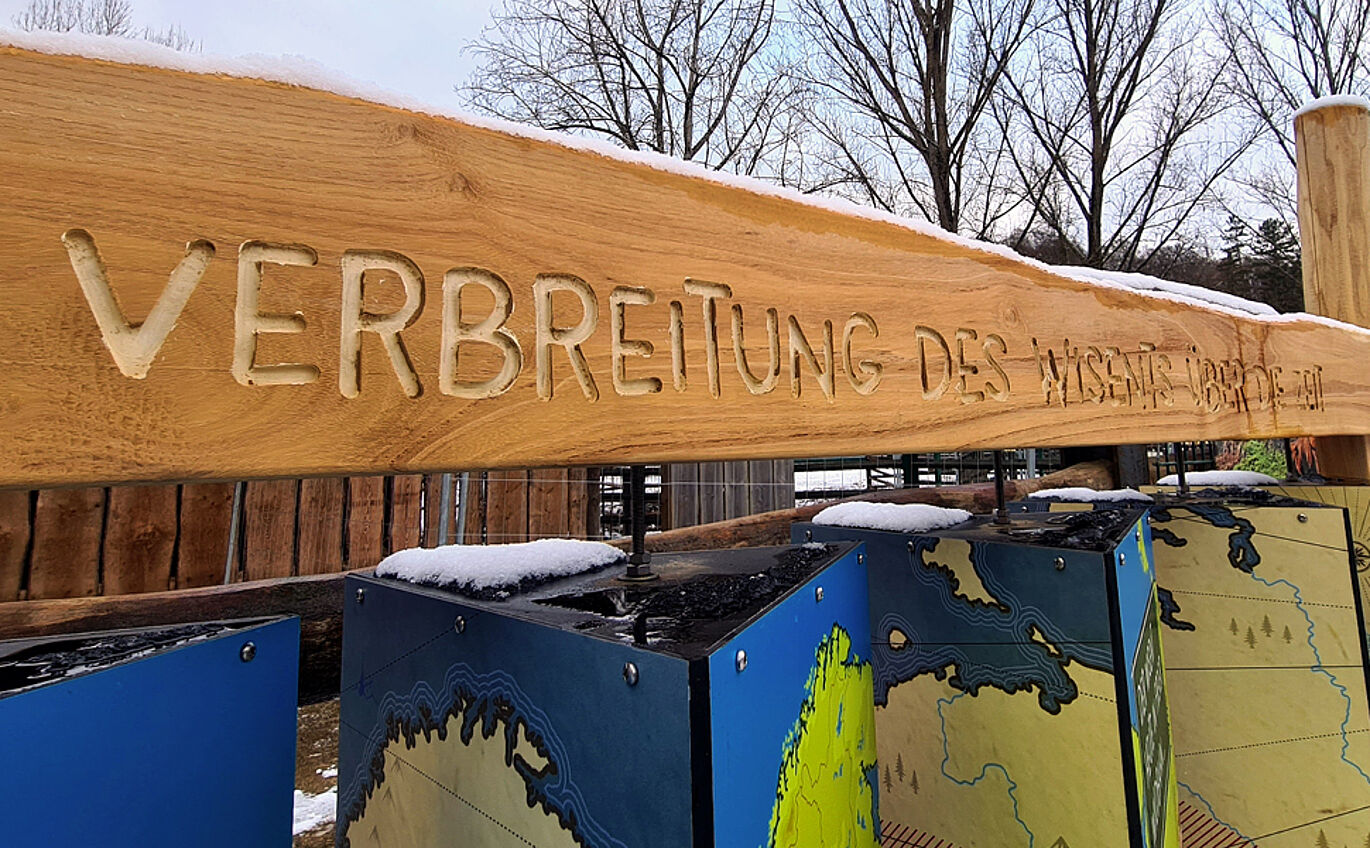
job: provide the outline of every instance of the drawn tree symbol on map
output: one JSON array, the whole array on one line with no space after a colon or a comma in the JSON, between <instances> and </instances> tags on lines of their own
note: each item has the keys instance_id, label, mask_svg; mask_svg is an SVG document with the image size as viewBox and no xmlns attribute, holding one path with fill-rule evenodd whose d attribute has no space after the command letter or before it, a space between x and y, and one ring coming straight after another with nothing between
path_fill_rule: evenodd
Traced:
<instances>
[{"instance_id":1,"label":"drawn tree symbol on map","mask_svg":"<svg viewBox=\"0 0 1370 848\"><path fill-rule=\"evenodd\" d=\"M1230 623L1229 629L1234 636L1239 633L1239 629L1235 618L1233 618Z\"/></svg>"},{"instance_id":2,"label":"drawn tree symbol on map","mask_svg":"<svg viewBox=\"0 0 1370 848\"><path fill-rule=\"evenodd\" d=\"M895 772L901 784L904 781L905 771L902 761L902 754L896 754Z\"/></svg>"},{"instance_id":3,"label":"drawn tree symbol on map","mask_svg":"<svg viewBox=\"0 0 1370 848\"><path fill-rule=\"evenodd\" d=\"M1244 641L1248 644L1249 647L1253 649L1256 645L1256 638L1252 628L1248 627Z\"/></svg>"},{"instance_id":4,"label":"drawn tree symbol on map","mask_svg":"<svg viewBox=\"0 0 1370 848\"><path fill-rule=\"evenodd\" d=\"M1283 633L1283 638L1286 643L1292 643L1292 634L1288 626L1285 626ZM1366 848L1370 848L1370 841L1368 841ZM1370 837L1367 839L1370 840Z\"/></svg>"},{"instance_id":5,"label":"drawn tree symbol on map","mask_svg":"<svg viewBox=\"0 0 1370 848\"><path fill-rule=\"evenodd\" d=\"M1070 847L1066 840L1061 836L1052 844L1051 848L1070 848Z\"/></svg>"},{"instance_id":6,"label":"drawn tree symbol on map","mask_svg":"<svg viewBox=\"0 0 1370 848\"><path fill-rule=\"evenodd\" d=\"M1316 842L1316 848L1331 848L1330 844L1323 830L1320 829L1318 835Z\"/></svg>"},{"instance_id":7,"label":"drawn tree symbol on map","mask_svg":"<svg viewBox=\"0 0 1370 848\"><path fill-rule=\"evenodd\" d=\"M893 783L892 783L890 771L890 767L886 764L884 776L884 784L887 791L892 790Z\"/></svg>"},{"instance_id":8,"label":"drawn tree symbol on map","mask_svg":"<svg viewBox=\"0 0 1370 848\"><path fill-rule=\"evenodd\" d=\"M914 793L918 795L919 789L919 785L916 770L911 772L910 783Z\"/></svg>"},{"instance_id":9,"label":"drawn tree symbol on map","mask_svg":"<svg viewBox=\"0 0 1370 848\"><path fill-rule=\"evenodd\" d=\"M1268 638L1273 634L1273 628L1269 616L1265 614L1261 627L1263 634Z\"/></svg>"}]
</instances>

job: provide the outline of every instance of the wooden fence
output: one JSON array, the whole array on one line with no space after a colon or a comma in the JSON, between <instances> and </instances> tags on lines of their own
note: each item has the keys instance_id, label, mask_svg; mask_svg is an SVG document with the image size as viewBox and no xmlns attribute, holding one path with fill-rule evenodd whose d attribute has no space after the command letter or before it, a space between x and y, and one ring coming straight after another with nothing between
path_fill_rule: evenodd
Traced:
<instances>
[{"instance_id":1,"label":"wooden fence","mask_svg":"<svg viewBox=\"0 0 1370 848\"><path fill-rule=\"evenodd\" d=\"M455 538L459 504L458 475L417 475L295 479L228 483L128 486L0 492L0 601L119 595L300 575L323 574L373 565L395 549L438 545L444 482L450 486L449 541ZM540 469L472 475L467 497L465 540L472 543L518 541L550 535L590 538L599 536L597 491L586 469Z\"/></svg>"},{"instance_id":2,"label":"wooden fence","mask_svg":"<svg viewBox=\"0 0 1370 848\"><path fill-rule=\"evenodd\" d=\"M676 529L780 509L794 507L794 463L791 459L692 463L675 463L663 466L662 479L661 523L663 529Z\"/></svg>"}]
</instances>

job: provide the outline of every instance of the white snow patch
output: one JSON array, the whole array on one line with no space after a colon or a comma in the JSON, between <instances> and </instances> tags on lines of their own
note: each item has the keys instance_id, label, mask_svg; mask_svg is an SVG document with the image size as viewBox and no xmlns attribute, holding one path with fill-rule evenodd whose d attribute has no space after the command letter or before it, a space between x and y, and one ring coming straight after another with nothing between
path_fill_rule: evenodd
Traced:
<instances>
[{"instance_id":1,"label":"white snow patch","mask_svg":"<svg viewBox=\"0 0 1370 848\"><path fill-rule=\"evenodd\" d=\"M1370 111L1370 99L1357 95L1342 94L1325 96L1307 101L1294 113L1294 118L1319 109L1340 106L1347 106L1358 107Z\"/></svg>"},{"instance_id":2,"label":"white snow patch","mask_svg":"<svg viewBox=\"0 0 1370 848\"><path fill-rule=\"evenodd\" d=\"M396 578L425 585L455 585L469 590L512 589L524 581L570 576L625 560L627 555L617 548L602 542L565 539L542 539L530 542L483 546L473 545L448 545L430 549L416 548L398 551L385 558L377 567L376 576Z\"/></svg>"},{"instance_id":3,"label":"white snow patch","mask_svg":"<svg viewBox=\"0 0 1370 848\"><path fill-rule=\"evenodd\" d=\"M334 787L316 796L310 795L298 789L294 789L294 807L292 835L298 835L324 824L335 820L337 803L337 789Z\"/></svg>"},{"instance_id":4,"label":"white snow patch","mask_svg":"<svg viewBox=\"0 0 1370 848\"><path fill-rule=\"evenodd\" d=\"M337 778L338 770L336 765L325 768L317 769L315 773L325 779Z\"/></svg>"},{"instance_id":5,"label":"white snow patch","mask_svg":"<svg viewBox=\"0 0 1370 848\"><path fill-rule=\"evenodd\" d=\"M1273 477L1259 472L1235 470L1211 470L1186 473L1186 483L1191 486L1195 485L1206 486L1254 486L1278 484L1280 481ZM1157 480L1157 486L1178 486L1179 482L1178 475L1172 474Z\"/></svg>"},{"instance_id":6,"label":"white snow patch","mask_svg":"<svg viewBox=\"0 0 1370 848\"><path fill-rule=\"evenodd\" d=\"M1261 304L1140 275L1115 275L1078 267L1052 266L1018 254L1006 246L978 241L947 232L928 222L902 217L839 198L816 196L767 183L758 179L721 172L661 154L626 150L606 141L558 133L457 110L444 109L346 76L315 61L296 56L281 57L252 54L236 58L179 52L163 46L139 40L68 33L14 31L0 28L0 45L55 55L68 55L196 73L261 80L314 89L437 117L454 119L468 125L540 141L752 192L846 215L898 226L916 233L1103 288L1129 291L1145 298L1208 308L1212 311L1267 323L1314 323L1370 337L1370 329L1324 317L1298 313L1272 314Z\"/></svg>"},{"instance_id":7,"label":"white snow patch","mask_svg":"<svg viewBox=\"0 0 1370 848\"><path fill-rule=\"evenodd\" d=\"M1064 488L1042 489L1029 493L1029 499L1053 499L1070 502L1119 502L1128 501L1153 502L1152 497L1130 488L1111 490L1096 490L1085 487L1062 487Z\"/></svg>"},{"instance_id":8,"label":"white snow patch","mask_svg":"<svg viewBox=\"0 0 1370 848\"><path fill-rule=\"evenodd\" d=\"M909 533L922 533L951 527L969 520L973 515L966 510L940 507L926 504L900 504L857 501L837 504L826 508L813 517L813 523L821 525L873 529Z\"/></svg>"}]
</instances>

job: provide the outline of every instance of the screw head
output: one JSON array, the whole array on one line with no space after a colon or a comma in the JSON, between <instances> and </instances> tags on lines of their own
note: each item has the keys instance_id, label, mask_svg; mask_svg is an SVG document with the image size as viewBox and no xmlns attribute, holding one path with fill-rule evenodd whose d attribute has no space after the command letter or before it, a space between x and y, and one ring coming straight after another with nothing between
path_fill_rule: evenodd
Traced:
<instances>
[{"instance_id":1,"label":"screw head","mask_svg":"<svg viewBox=\"0 0 1370 848\"><path fill-rule=\"evenodd\" d=\"M1141 527L1139 523L1135 531L1135 537L1136 541L1141 542L1143 539L1143 533Z\"/></svg>"},{"instance_id":2,"label":"screw head","mask_svg":"<svg viewBox=\"0 0 1370 848\"><path fill-rule=\"evenodd\" d=\"M818 586L815 590L815 600L820 603L824 598L824 590L822 586Z\"/></svg>"},{"instance_id":3,"label":"screw head","mask_svg":"<svg viewBox=\"0 0 1370 848\"><path fill-rule=\"evenodd\" d=\"M1059 571L1063 571L1066 566L1066 562L1064 558L1060 556L1055 558L1054 563L1055 570Z\"/></svg>"},{"instance_id":4,"label":"screw head","mask_svg":"<svg viewBox=\"0 0 1370 848\"><path fill-rule=\"evenodd\" d=\"M806 541L812 541L813 537L812 530L807 530L807 528L804 532L804 536Z\"/></svg>"},{"instance_id":5,"label":"screw head","mask_svg":"<svg viewBox=\"0 0 1370 848\"><path fill-rule=\"evenodd\" d=\"M466 621L464 617L459 615L455 618L454 625L455 632L459 634L464 632L466 628Z\"/></svg>"},{"instance_id":6,"label":"screw head","mask_svg":"<svg viewBox=\"0 0 1370 848\"><path fill-rule=\"evenodd\" d=\"M1297 520L1301 523L1307 523L1308 519L1308 515L1305 513L1299 513L1297 516Z\"/></svg>"},{"instance_id":7,"label":"screw head","mask_svg":"<svg viewBox=\"0 0 1370 848\"><path fill-rule=\"evenodd\" d=\"M360 604L364 603L365 593L365 588L358 588L355 595L356 604Z\"/></svg>"},{"instance_id":8,"label":"screw head","mask_svg":"<svg viewBox=\"0 0 1370 848\"><path fill-rule=\"evenodd\" d=\"M1121 552L1119 554L1119 566L1121 567L1126 566L1126 557L1125 553Z\"/></svg>"},{"instance_id":9,"label":"screw head","mask_svg":"<svg viewBox=\"0 0 1370 848\"><path fill-rule=\"evenodd\" d=\"M250 641L243 644L239 651L240 660L245 663L250 662L255 658L256 652L256 647L254 643Z\"/></svg>"},{"instance_id":10,"label":"screw head","mask_svg":"<svg viewBox=\"0 0 1370 848\"><path fill-rule=\"evenodd\" d=\"M857 560L858 564L864 564L865 560L865 555L862 553L858 553Z\"/></svg>"},{"instance_id":11,"label":"screw head","mask_svg":"<svg viewBox=\"0 0 1370 848\"><path fill-rule=\"evenodd\" d=\"M915 544L912 540L907 543L907 550L911 553L915 551Z\"/></svg>"},{"instance_id":12,"label":"screw head","mask_svg":"<svg viewBox=\"0 0 1370 848\"><path fill-rule=\"evenodd\" d=\"M748 658L745 650L738 650L735 657L735 665L737 672L741 673L747 668L748 662Z\"/></svg>"},{"instance_id":13,"label":"screw head","mask_svg":"<svg viewBox=\"0 0 1370 848\"><path fill-rule=\"evenodd\" d=\"M625 683L631 687L637 685L639 678L639 671L635 663L628 662L624 665L622 673Z\"/></svg>"}]
</instances>

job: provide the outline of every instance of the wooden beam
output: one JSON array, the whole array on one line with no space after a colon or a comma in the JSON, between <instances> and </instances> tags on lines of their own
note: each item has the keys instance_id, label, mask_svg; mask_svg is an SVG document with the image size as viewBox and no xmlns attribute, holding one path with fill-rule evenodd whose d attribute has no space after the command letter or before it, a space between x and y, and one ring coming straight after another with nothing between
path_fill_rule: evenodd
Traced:
<instances>
[{"instance_id":1,"label":"wooden beam","mask_svg":"<svg viewBox=\"0 0 1370 848\"><path fill-rule=\"evenodd\" d=\"M939 236L926 227L864 217L569 146L288 85L0 48L0 298L0 429L0 486L45 487L132 480L219 479L892 453L977 448L1370 433L1370 335L1300 319L1278 324L1071 279L1035 264Z\"/></svg>"},{"instance_id":2,"label":"wooden beam","mask_svg":"<svg viewBox=\"0 0 1370 848\"><path fill-rule=\"evenodd\" d=\"M1305 310L1370 328L1370 157L1370 110L1358 105L1342 104L1313 109L1295 118L1299 221ZM1337 435L1316 439L1319 473L1332 478L1370 478L1370 441L1363 435Z\"/></svg>"}]
</instances>

